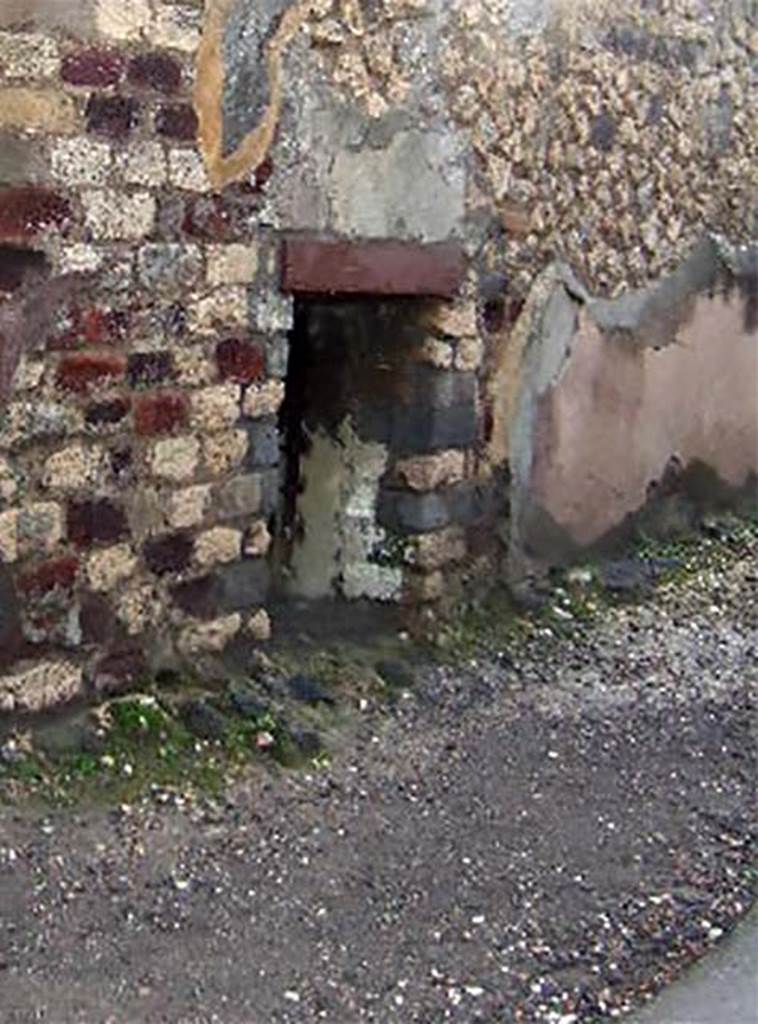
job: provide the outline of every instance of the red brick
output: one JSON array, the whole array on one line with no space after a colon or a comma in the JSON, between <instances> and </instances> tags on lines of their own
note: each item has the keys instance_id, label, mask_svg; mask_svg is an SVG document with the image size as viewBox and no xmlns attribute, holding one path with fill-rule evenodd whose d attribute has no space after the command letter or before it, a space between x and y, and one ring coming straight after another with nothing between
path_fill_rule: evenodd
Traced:
<instances>
[{"instance_id":1,"label":"red brick","mask_svg":"<svg viewBox=\"0 0 758 1024\"><path fill-rule=\"evenodd\" d=\"M176 92L181 86L182 71L181 66L176 60L166 54L158 52L137 55L131 60L128 71L128 80L131 85L143 88L148 88L166 95L170 95Z\"/></svg>"},{"instance_id":2,"label":"red brick","mask_svg":"<svg viewBox=\"0 0 758 1024\"><path fill-rule=\"evenodd\" d=\"M130 534L124 511L106 498L93 501L69 502L67 509L67 534L69 539L76 547L86 548L96 543L111 543L122 539Z\"/></svg>"},{"instance_id":3,"label":"red brick","mask_svg":"<svg viewBox=\"0 0 758 1024\"><path fill-rule=\"evenodd\" d=\"M56 589L71 590L75 583L79 568L79 563L77 558L70 556L35 564L35 566L19 576L18 581L18 589L28 595L41 595Z\"/></svg>"},{"instance_id":4,"label":"red brick","mask_svg":"<svg viewBox=\"0 0 758 1024\"><path fill-rule=\"evenodd\" d=\"M54 335L48 339L47 346L49 350L63 350L87 346L116 344L124 341L129 332L129 314L125 311L108 310L96 307L87 308L69 308Z\"/></svg>"},{"instance_id":5,"label":"red brick","mask_svg":"<svg viewBox=\"0 0 758 1024\"><path fill-rule=\"evenodd\" d=\"M62 62L61 74L64 81L76 86L104 87L116 84L121 80L125 69L125 59L118 53L113 51L98 49L86 49L67 55Z\"/></svg>"},{"instance_id":6,"label":"red brick","mask_svg":"<svg viewBox=\"0 0 758 1024\"><path fill-rule=\"evenodd\" d=\"M265 355L260 345L248 340L236 338L229 338L222 341L217 345L216 356L219 373L222 378L244 384L253 382L263 377L265 370Z\"/></svg>"},{"instance_id":7,"label":"red brick","mask_svg":"<svg viewBox=\"0 0 758 1024\"><path fill-rule=\"evenodd\" d=\"M274 171L274 163L270 156L265 158L261 164L255 169L252 187L255 192L259 192L265 189L266 185L272 176Z\"/></svg>"},{"instance_id":8,"label":"red brick","mask_svg":"<svg viewBox=\"0 0 758 1024\"><path fill-rule=\"evenodd\" d=\"M171 392L158 392L143 395L137 399L134 413L135 429L138 434L144 436L153 436L169 434L185 426L188 420L188 402L185 395Z\"/></svg>"},{"instance_id":9,"label":"red brick","mask_svg":"<svg viewBox=\"0 0 758 1024\"><path fill-rule=\"evenodd\" d=\"M0 241L28 240L48 228L62 229L71 219L71 208L66 198L47 189L31 187L0 188Z\"/></svg>"},{"instance_id":10,"label":"red brick","mask_svg":"<svg viewBox=\"0 0 758 1024\"><path fill-rule=\"evenodd\" d=\"M64 356L59 365L56 377L57 385L66 390L82 393L87 392L92 386L110 378L115 379L124 377L126 365L126 357L119 353L100 353L80 352Z\"/></svg>"},{"instance_id":11,"label":"red brick","mask_svg":"<svg viewBox=\"0 0 758 1024\"><path fill-rule=\"evenodd\" d=\"M171 104L161 106L157 112L155 120L156 133L165 137L180 141L194 141L197 136L198 125L197 116L193 107L189 104Z\"/></svg>"},{"instance_id":12,"label":"red brick","mask_svg":"<svg viewBox=\"0 0 758 1024\"><path fill-rule=\"evenodd\" d=\"M193 550L193 541L189 535L182 533L177 533L158 538L147 543L143 550L146 564L151 571L158 575L181 571L188 566Z\"/></svg>"},{"instance_id":13,"label":"red brick","mask_svg":"<svg viewBox=\"0 0 758 1024\"><path fill-rule=\"evenodd\" d=\"M250 218L259 207L260 197L256 188L242 184L227 187L221 195L209 196L193 196L187 201L181 226L182 231L191 238L208 242L227 242L248 240L250 232Z\"/></svg>"},{"instance_id":14,"label":"red brick","mask_svg":"<svg viewBox=\"0 0 758 1024\"><path fill-rule=\"evenodd\" d=\"M283 255L282 284L284 291L305 294L390 296L421 296L452 298L463 284L466 262L462 246L455 242L427 244L398 242L354 242L296 238L285 239Z\"/></svg>"},{"instance_id":15,"label":"red brick","mask_svg":"<svg viewBox=\"0 0 758 1024\"><path fill-rule=\"evenodd\" d=\"M107 136L114 139L121 139L127 136L137 124L139 120L140 103L137 99L118 96L104 96L95 94L90 96L86 108L87 127L90 132Z\"/></svg>"}]
</instances>

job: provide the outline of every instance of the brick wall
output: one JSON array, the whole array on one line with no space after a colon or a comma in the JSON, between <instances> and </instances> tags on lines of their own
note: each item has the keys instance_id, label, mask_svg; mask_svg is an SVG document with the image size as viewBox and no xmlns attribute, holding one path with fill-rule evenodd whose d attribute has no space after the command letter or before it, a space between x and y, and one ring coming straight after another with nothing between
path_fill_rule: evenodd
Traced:
<instances>
[{"instance_id":1,"label":"brick wall","mask_svg":"<svg viewBox=\"0 0 758 1024\"><path fill-rule=\"evenodd\" d=\"M160 636L185 656L221 649L230 638L248 630L261 639L269 627L260 610L266 591L267 512L272 467L258 464L250 442L260 421L276 412L284 391L276 377L281 331L288 329L287 308L257 307L250 295L265 288L271 271L268 242L254 230L260 196L254 185L236 185L212 194L195 141L196 123L191 97L201 12L199 6L99 1L76 38L32 9L4 28L0 40L0 247L44 254L48 279L24 287L22 274L6 283L3 346L12 368L0 430L0 571L6 594L0 618L0 704L4 710L32 710L78 695L86 686L107 690L141 674ZM29 308L40 303L50 306L34 337L27 331ZM49 281L71 281L52 299ZM20 336L23 348L12 361L9 349ZM215 595L204 603L192 594L203 590Z\"/></svg>"},{"instance_id":2,"label":"brick wall","mask_svg":"<svg viewBox=\"0 0 758 1024\"><path fill-rule=\"evenodd\" d=\"M233 637L264 641L271 630L265 607L270 582L267 557L279 484L276 446L261 444L283 401L291 302L277 288L276 237L258 225L266 174L213 191L198 148L192 96L201 6L144 0L97 0L85 10L72 3L69 23L53 5L29 2L5 11L0 27L0 403L0 711L19 713L130 685L157 662L220 652ZM462 557L463 532L445 521L424 532L424 503L436 488L460 481L467 471L464 451L443 451L409 459L397 466L397 487L408 491L408 508L395 510L396 517L415 517L407 553L405 597L418 603L441 596L440 566ZM472 313L441 308L425 353L431 364L471 373L482 361Z\"/></svg>"}]
</instances>

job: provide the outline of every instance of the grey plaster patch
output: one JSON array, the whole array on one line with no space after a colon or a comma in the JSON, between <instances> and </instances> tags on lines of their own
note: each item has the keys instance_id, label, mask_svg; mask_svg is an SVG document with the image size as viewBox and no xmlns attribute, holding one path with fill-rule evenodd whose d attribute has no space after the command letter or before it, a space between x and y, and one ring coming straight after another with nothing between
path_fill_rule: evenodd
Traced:
<instances>
[{"instance_id":1,"label":"grey plaster patch","mask_svg":"<svg viewBox=\"0 0 758 1024\"><path fill-rule=\"evenodd\" d=\"M561 279L560 267L555 267L546 273L553 276L554 284L543 309L535 317L526 346L518 406L512 429L510 452L511 490L511 518L512 540L516 549L521 549L521 532L530 501L529 494L540 396L557 381L571 354L571 344L575 333L580 303L570 293Z\"/></svg>"},{"instance_id":2,"label":"grey plaster patch","mask_svg":"<svg viewBox=\"0 0 758 1024\"><path fill-rule=\"evenodd\" d=\"M17 137L4 132L0 136L0 185L43 184L50 175L45 167L45 155L37 140Z\"/></svg>"},{"instance_id":3,"label":"grey plaster patch","mask_svg":"<svg viewBox=\"0 0 758 1024\"><path fill-rule=\"evenodd\" d=\"M463 141L456 134L413 130L395 134L387 148L338 152L329 176L328 187L334 215L334 225L339 234L379 238L413 238L427 242L439 241L461 234L464 217L465 177Z\"/></svg>"},{"instance_id":4,"label":"grey plaster patch","mask_svg":"<svg viewBox=\"0 0 758 1024\"><path fill-rule=\"evenodd\" d=\"M226 23L223 44L223 59L225 70L225 84L223 102L224 126L224 155L234 152L248 133L254 129L260 121L270 98L266 57L266 46L276 32L282 14L291 6L291 0L240 0Z\"/></svg>"}]
</instances>

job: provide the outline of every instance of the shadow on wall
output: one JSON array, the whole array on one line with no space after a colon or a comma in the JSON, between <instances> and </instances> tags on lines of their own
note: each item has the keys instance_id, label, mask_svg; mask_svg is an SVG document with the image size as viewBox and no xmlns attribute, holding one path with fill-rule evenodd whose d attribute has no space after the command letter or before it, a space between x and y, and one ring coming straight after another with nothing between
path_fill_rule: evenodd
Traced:
<instances>
[{"instance_id":1,"label":"shadow on wall","mask_svg":"<svg viewBox=\"0 0 758 1024\"><path fill-rule=\"evenodd\" d=\"M690 529L707 510L736 505L754 510L758 496L758 338L755 312L757 251L745 247L726 261L712 243L700 247L679 271L650 290L609 301L594 301L559 271L547 303L533 317L520 368L520 392L510 434L510 459L513 476L511 504L511 546L515 561L560 563L572 560L588 550L613 548L640 527L659 536Z\"/></svg>"}]
</instances>

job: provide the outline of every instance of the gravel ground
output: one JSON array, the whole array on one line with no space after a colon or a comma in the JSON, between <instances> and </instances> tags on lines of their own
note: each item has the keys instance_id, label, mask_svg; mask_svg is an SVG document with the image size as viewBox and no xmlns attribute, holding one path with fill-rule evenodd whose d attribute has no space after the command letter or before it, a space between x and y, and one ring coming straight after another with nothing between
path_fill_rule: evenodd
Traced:
<instances>
[{"instance_id":1,"label":"gravel ground","mask_svg":"<svg viewBox=\"0 0 758 1024\"><path fill-rule=\"evenodd\" d=\"M758 561L752 549L682 585L663 589L646 605L612 608L587 630L537 629L515 649L459 668L429 666L392 714L367 711L330 767L313 773L252 771L220 800L157 796L131 807L61 811L47 816L16 808L0 809L0 1017L4 1023L146 1022L242 1024L420 1022L581 1024L621 1017L715 945L749 908L756 873L750 845L755 833L754 697L758 683Z\"/></svg>"}]
</instances>

